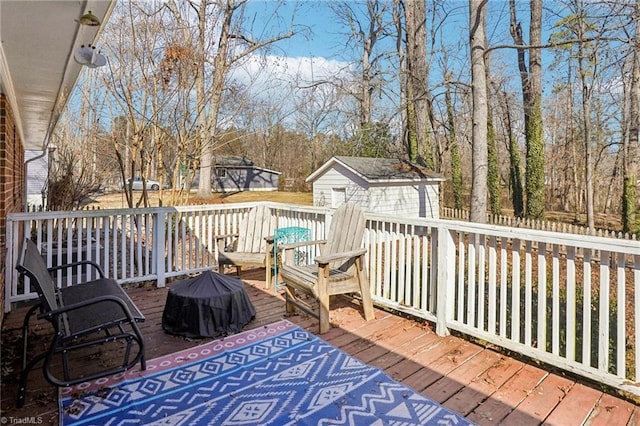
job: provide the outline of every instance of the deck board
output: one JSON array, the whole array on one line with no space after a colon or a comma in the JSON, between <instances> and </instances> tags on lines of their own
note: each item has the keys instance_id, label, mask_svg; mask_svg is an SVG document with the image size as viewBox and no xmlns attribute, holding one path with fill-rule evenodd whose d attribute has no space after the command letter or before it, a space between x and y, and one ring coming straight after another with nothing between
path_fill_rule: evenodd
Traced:
<instances>
[{"instance_id":1,"label":"deck board","mask_svg":"<svg viewBox=\"0 0 640 426\"><path fill-rule=\"evenodd\" d=\"M376 320L365 322L358 301L340 297L332 300L331 321L334 327L321 337L336 347L372 365L382 369L393 378L463 414L470 420L480 425L513 424L523 425L540 424L636 425L640 419L638 408L634 403L590 387L574 379L550 373L538 366L514 359L456 336L438 337L431 324L416 321L381 310L376 310ZM212 339L187 339L165 333L160 325L168 288L135 288L127 291L148 319L141 326L147 346L147 358L151 359L201 344ZM17 418L40 415L44 424L57 424L57 391L46 383L38 367L30 373L27 404L22 410L15 409L16 377L2 377L2 415ZM318 320L305 314L286 316L283 297L274 295L273 289L264 290L264 269L242 271L248 293L257 312L256 317L245 329L257 328L285 318L317 334ZM3 370L7 365L6 350L13 362L14 376L18 375L19 367L15 362L24 307L6 315L2 330ZM48 323L39 322L33 329L39 337L49 333ZM35 343L42 347L48 340L36 337Z\"/></svg>"},{"instance_id":2,"label":"deck board","mask_svg":"<svg viewBox=\"0 0 640 426\"><path fill-rule=\"evenodd\" d=\"M546 419L544 425L581 425L589 416L593 408L603 395L603 393L594 389L578 383L576 383L548 417Z\"/></svg>"},{"instance_id":3,"label":"deck board","mask_svg":"<svg viewBox=\"0 0 640 426\"><path fill-rule=\"evenodd\" d=\"M524 365L521 369L512 376L496 391L466 418L480 425L490 425L497 424L510 414L544 378L548 373L536 367L529 365Z\"/></svg>"},{"instance_id":4,"label":"deck board","mask_svg":"<svg viewBox=\"0 0 640 426\"><path fill-rule=\"evenodd\" d=\"M574 384L570 379L551 374L546 376L540 384L531 392L526 397L504 420L505 424L529 425L542 423L552 412L564 398ZM565 420L569 423L575 419L573 416Z\"/></svg>"},{"instance_id":5,"label":"deck board","mask_svg":"<svg viewBox=\"0 0 640 426\"><path fill-rule=\"evenodd\" d=\"M484 401L492 396L500 387L523 367L523 363L507 357L501 356L499 361L475 378L466 386L447 400L443 405L466 416L470 413Z\"/></svg>"},{"instance_id":6,"label":"deck board","mask_svg":"<svg viewBox=\"0 0 640 426\"><path fill-rule=\"evenodd\" d=\"M593 409L586 423L590 426L622 426L630 424L640 424L640 418L638 418L638 410L632 403L620 399L608 394L603 394ZM635 409L636 418L633 422L632 418Z\"/></svg>"},{"instance_id":7,"label":"deck board","mask_svg":"<svg viewBox=\"0 0 640 426\"><path fill-rule=\"evenodd\" d=\"M500 360L500 354L490 351L479 351L462 362L448 374L437 381L422 392L426 396L442 404L454 395L466 387L473 380L480 375L490 367Z\"/></svg>"}]
</instances>

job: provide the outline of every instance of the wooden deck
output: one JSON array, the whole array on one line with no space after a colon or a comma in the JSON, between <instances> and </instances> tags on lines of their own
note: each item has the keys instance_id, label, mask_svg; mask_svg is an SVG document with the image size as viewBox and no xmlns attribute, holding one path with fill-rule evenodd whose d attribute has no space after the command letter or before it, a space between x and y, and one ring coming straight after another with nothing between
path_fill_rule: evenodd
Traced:
<instances>
[{"instance_id":1,"label":"wooden deck","mask_svg":"<svg viewBox=\"0 0 640 426\"><path fill-rule=\"evenodd\" d=\"M376 309L376 321L364 322L356 302L343 298L332 301L331 321L334 327L321 337L333 345L370 364L385 370L387 374L481 425L505 424L510 425L640 425L640 408L633 403L561 374L553 374L539 366L512 358L455 336L437 337L431 324L421 323ZM34 416L42 424L57 424L57 390L44 381L41 369L35 367L29 377L27 403L23 409L16 409L17 377L19 373L20 329L25 309L18 309L6 315L2 333L2 417L14 421ZM138 288L129 290L131 297L148 318L141 328L146 340L148 360L157 357L201 344L204 340L191 340L165 334L160 325L167 289ZM273 294L273 290L264 290L264 269L245 271L242 276L258 315L245 329L256 328L283 318L285 313L283 299ZM317 332L318 320L301 315L288 318L293 322L313 332ZM45 323L35 333L40 334L47 332L49 326Z\"/></svg>"}]
</instances>

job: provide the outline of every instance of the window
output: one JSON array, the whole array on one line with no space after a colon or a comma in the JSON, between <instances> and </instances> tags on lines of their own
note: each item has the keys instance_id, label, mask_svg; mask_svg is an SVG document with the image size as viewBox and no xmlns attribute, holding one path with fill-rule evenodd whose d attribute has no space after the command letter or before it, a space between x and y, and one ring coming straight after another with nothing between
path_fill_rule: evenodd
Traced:
<instances>
[{"instance_id":1,"label":"window","mask_svg":"<svg viewBox=\"0 0 640 426\"><path fill-rule=\"evenodd\" d=\"M216 176L219 178L225 178L227 177L227 173L226 169L222 168L217 168L216 171Z\"/></svg>"},{"instance_id":2,"label":"window","mask_svg":"<svg viewBox=\"0 0 640 426\"><path fill-rule=\"evenodd\" d=\"M346 188L332 188L331 193L331 206L332 208L336 208L342 204L346 202Z\"/></svg>"}]
</instances>

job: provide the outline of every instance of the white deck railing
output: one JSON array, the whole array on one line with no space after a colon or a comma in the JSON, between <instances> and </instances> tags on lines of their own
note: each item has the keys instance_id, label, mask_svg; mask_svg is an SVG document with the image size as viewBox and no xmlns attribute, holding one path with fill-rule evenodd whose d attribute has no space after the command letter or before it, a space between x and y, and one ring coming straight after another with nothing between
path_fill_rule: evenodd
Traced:
<instances>
[{"instance_id":1,"label":"white deck railing","mask_svg":"<svg viewBox=\"0 0 640 426\"><path fill-rule=\"evenodd\" d=\"M365 243L368 249L367 262L373 296L377 304L435 322L439 334L454 330L640 396L640 242L443 220L403 219L368 215ZM210 269L217 264L216 236L234 232L242 216L254 203L165 208L102 210L71 212L11 214L7 219L6 311L14 302L35 298L27 280L19 280L14 268L23 238L31 237L42 250L49 266L85 258L101 263L107 274L122 283L156 281L158 286L164 286L167 278ZM310 229L312 239L322 239L330 222L331 210L266 202L271 207L279 227L298 226ZM81 271L76 274L58 275L58 285L73 285ZM306 258L314 258L312 250Z\"/></svg>"}]
</instances>

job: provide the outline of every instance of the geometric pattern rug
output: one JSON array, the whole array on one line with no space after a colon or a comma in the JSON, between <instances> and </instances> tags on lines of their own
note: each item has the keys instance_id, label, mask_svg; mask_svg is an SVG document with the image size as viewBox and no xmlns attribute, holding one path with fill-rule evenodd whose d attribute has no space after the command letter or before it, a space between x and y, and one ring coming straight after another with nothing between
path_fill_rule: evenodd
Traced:
<instances>
[{"instance_id":1,"label":"geometric pattern rug","mask_svg":"<svg viewBox=\"0 0 640 426\"><path fill-rule=\"evenodd\" d=\"M80 425L293 425L470 425L469 421L389 377L381 370L363 363L287 320L282 320L271 325L237 334L147 362L147 370L132 369L125 373L62 389L60 400L60 425Z\"/></svg>"}]
</instances>

